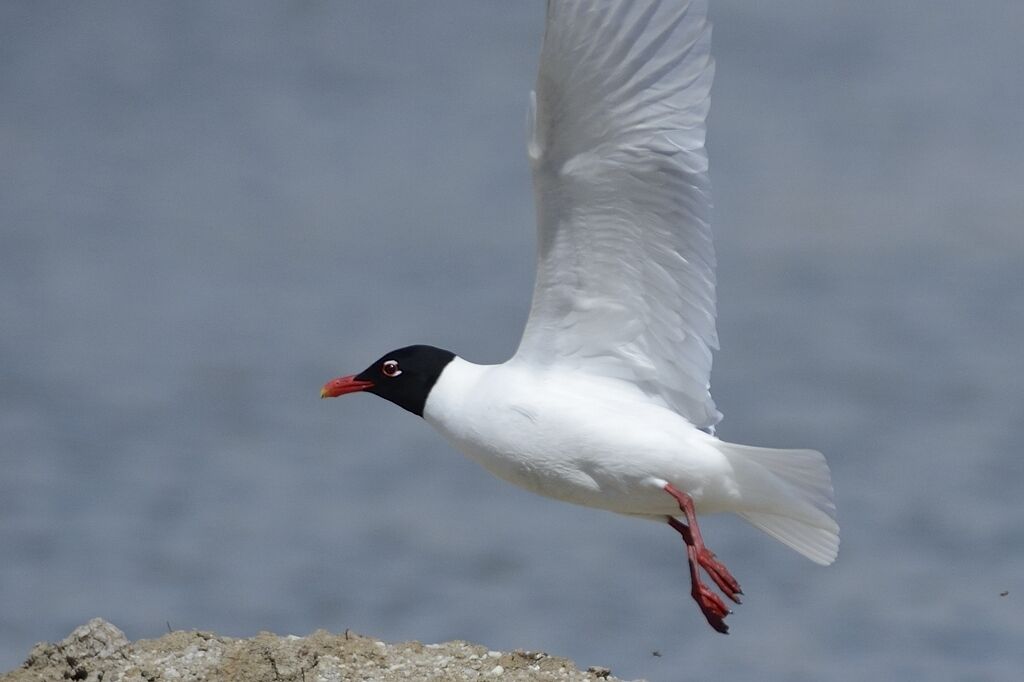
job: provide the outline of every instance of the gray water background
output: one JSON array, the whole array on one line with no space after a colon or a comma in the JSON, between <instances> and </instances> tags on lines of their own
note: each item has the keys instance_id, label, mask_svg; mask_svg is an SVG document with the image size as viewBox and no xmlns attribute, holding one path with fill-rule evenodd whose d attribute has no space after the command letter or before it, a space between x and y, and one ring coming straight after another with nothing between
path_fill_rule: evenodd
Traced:
<instances>
[{"instance_id":1,"label":"gray water background","mask_svg":"<svg viewBox=\"0 0 1024 682\"><path fill-rule=\"evenodd\" d=\"M533 497L496 480L448 448L424 423L371 396L319 402L322 381L361 368L387 349L418 341L449 347L475 362L500 362L513 352L524 320L532 281L533 207L524 149L525 109L542 32L543 2L20 2L0 3L0 671L16 667L35 641L59 639L90 617L103 616L137 639L189 627L238 636L351 629L389 640L465 638L499 648L541 649L651 680L1017 680L1024 667L1024 186L1024 2L712 2L717 70L709 134L716 208L721 340L712 381L728 441L820 448L831 461L844 535L839 562L823 570L734 518L708 518L704 534L747 591L726 638L709 631L691 601L682 545L669 528Z\"/></svg>"}]
</instances>

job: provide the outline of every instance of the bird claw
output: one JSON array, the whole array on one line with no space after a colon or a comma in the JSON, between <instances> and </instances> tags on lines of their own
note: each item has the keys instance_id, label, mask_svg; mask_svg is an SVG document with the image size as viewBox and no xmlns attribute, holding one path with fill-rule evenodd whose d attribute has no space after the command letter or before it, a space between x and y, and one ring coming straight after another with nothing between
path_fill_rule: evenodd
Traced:
<instances>
[{"instance_id":1,"label":"bird claw","mask_svg":"<svg viewBox=\"0 0 1024 682\"><path fill-rule=\"evenodd\" d=\"M720 618L724 618L731 613L721 598L706 586L700 583L694 593L693 597L704 612L708 612Z\"/></svg>"},{"instance_id":2,"label":"bird claw","mask_svg":"<svg viewBox=\"0 0 1024 682\"><path fill-rule=\"evenodd\" d=\"M700 583L693 592L693 597L698 605L710 626L717 631L723 634L728 634L729 627L724 623L724 618L731 614L721 599L707 587Z\"/></svg>"},{"instance_id":3,"label":"bird claw","mask_svg":"<svg viewBox=\"0 0 1024 682\"><path fill-rule=\"evenodd\" d=\"M698 563L726 596L737 604L742 603L739 595L743 594L738 582L712 552L705 547L697 552Z\"/></svg>"}]
</instances>

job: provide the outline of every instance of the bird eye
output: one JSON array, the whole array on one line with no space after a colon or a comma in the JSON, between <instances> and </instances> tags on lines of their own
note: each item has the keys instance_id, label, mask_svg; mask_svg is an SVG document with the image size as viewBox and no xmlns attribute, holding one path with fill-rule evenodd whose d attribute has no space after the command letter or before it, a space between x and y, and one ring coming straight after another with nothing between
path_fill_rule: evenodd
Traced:
<instances>
[{"instance_id":1,"label":"bird eye","mask_svg":"<svg viewBox=\"0 0 1024 682\"><path fill-rule=\"evenodd\" d=\"M387 360L382 365L382 372L385 376L393 378L399 376L402 372L397 361L393 360Z\"/></svg>"}]
</instances>

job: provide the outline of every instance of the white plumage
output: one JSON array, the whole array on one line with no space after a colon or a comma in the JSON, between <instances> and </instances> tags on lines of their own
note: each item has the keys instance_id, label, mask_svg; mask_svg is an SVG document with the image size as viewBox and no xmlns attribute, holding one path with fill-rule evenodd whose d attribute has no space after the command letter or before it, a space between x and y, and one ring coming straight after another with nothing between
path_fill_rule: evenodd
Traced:
<instances>
[{"instance_id":1,"label":"white plumage","mask_svg":"<svg viewBox=\"0 0 1024 682\"><path fill-rule=\"evenodd\" d=\"M713 73L706 2L600 2L550 1L536 89L531 98L533 129L528 148L533 168L538 220L538 266L531 314L516 357L540 364L549 363L627 380L701 429L710 429L721 419L709 392L713 348L718 348L715 327L715 259L709 224L710 192L705 141L705 122Z\"/></svg>"},{"instance_id":2,"label":"white plumage","mask_svg":"<svg viewBox=\"0 0 1024 682\"><path fill-rule=\"evenodd\" d=\"M711 350L717 349L714 253L709 222L711 204L704 131L713 74L706 0L674 1L550 0L536 90L531 95L532 132L527 148L533 168L538 220L538 266L530 317L513 363L622 380L624 392L640 392L653 404L670 408L696 428L711 432L721 416L710 395ZM832 563L838 550L838 534L828 466L819 452L752 448L712 440L732 465L736 495L730 510L819 563ZM635 462L644 458L645 452L621 453Z\"/></svg>"}]
</instances>

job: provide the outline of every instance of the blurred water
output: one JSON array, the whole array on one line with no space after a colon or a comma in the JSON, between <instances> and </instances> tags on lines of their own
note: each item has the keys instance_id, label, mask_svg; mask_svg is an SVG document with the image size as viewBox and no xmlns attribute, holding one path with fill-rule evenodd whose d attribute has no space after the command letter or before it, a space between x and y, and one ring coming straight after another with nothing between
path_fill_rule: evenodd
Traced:
<instances>
[{"instance_id":1,"label":"blurred water","mask_svg":"<svg viewBox=\"0 0 1024 682\"><path fill-rule=\"evenodd\" d=\"M391 640L465 638L500 648L546 649L632 678L749 680L1014 679L1024 667L1024 530L1019 522L1024 425L1024 163L1022 56L1023 4L1004 2L712 2L718 68L710 130L720 272L720 336L713 386L729 441L821 448L832 462L844 535L839 562L821 570L735 519L709 519L705 533L748 592L726 638L711 633L690 601L682 547L670 529L532 497L495 480L447 448L423 423L370 396L321 403L317 388L331 375L360 368L384 350L417 341L449 347L476 361L501 361L514 350L527 308L532 275L532 209L524 144L524 110L542 30L543 2L63 2L19 1L0 4L0 668L15 668L35 641L59 639L88 618L103 615L135 638L157 636L169 626L243 635L353 629Z\"/></svg>"}]
</instances>

